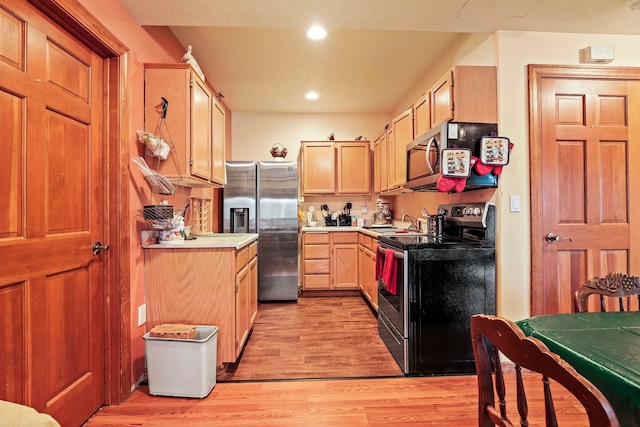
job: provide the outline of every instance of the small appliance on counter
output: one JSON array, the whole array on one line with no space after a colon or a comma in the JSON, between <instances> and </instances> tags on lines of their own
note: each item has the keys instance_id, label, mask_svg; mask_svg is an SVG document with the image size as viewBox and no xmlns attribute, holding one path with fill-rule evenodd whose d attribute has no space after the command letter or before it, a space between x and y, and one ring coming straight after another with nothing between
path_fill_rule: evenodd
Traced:
<instances>
[{"instance_id":1,"label":"small appliance on counter","mask_svg":"<svg viewBox=\"0 0 640 427\"><path fill-rule=\"evenodd\" d=\"M340 226L351 226L352 224L352 218L350 212L352 205L351 203L346 203L346 204L343 210L343 213L338 215L338 222Z\"/></svg>"},{"instance_id":2,"label":"small appliance on counter","mask_svg":"<svg viewBox=\"0 0 640 427\"><path fill-rule=\"evenodd\" d=\"M312 227L318 226L318 222L317 217L315 213L315 207L313 206L309 206L308 210L307 219L307 226Z\"/></svg>"},{"instance_id":3,"label":"small appliance on counter","mask_svg":"<svg viewBox=\"0 0 640 427\"><path fill-rule=\"evenodd\" d=\"M338 226L337 213L332 213L329 209L327 204L322 204L321 207L322 214L324 218L325 222L325 226Z\"/></svg>"},{"instance_id":4,"label":"small appliance on counter","mask_svg":"<svg viewBox=\"0 0 640 427\"><path fill-rule=\"evenodd\" d=\"M393 214L391 209L389 209L389 203L384 199L378 198L376 201L377 212L374 213L372 217L372 225L387 225L392 223L393 219Z\"/></svg>"}]
</instances>

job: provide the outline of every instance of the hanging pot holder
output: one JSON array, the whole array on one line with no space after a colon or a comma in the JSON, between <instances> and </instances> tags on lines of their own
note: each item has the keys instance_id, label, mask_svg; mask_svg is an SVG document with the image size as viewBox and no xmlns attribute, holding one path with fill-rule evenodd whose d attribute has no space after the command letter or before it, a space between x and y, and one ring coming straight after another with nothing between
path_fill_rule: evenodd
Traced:
<instances>
[{"instance_id":1,"label":"hanging pot holder","mask_svg":"<svg viewBox=\"0 0 640 427\"><path fill-rule=\"evenodd\" d=\"M509 138L505 137L487 136L482 137L480 143L481 151L480 162L486 165L501 166L507 165L509 162L509 145L510 143Z\"/></svg>"},{"instance_id":2,"label":"hanging pot holder","mask_svg":"<svg viewBox=\"0 0 640 427\"><path fill-rule=\"evenodd\" d=\"M470 176L471 172L471 150L467 148L447 148L441 150L441 161L442 173L445 177L458 178L465 178Z\"/></svg>"}]
</instances>

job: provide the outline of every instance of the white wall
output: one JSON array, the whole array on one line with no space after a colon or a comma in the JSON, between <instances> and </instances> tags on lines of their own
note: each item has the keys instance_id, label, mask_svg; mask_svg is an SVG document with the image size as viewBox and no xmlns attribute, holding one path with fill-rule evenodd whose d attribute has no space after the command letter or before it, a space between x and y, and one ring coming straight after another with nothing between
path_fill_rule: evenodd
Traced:
<instances>
[{"instance_id":1,"label":"white wall","mask_svg":"<svg viewBox=\"0 0 640 427\"><path fill-rule=\"evenodd\" d=\"M498 60L499 122L500 133L509 137L515 145L509 164L504 171L496 198L500 223L498 238L498 279L499 293L498 310L500 314L515 320L528 317L530 312L530 228L528 112L528 89L527 64L551 64L580 65L580 50L588 46L599 45L614 46L616 59L609 65L614 66L640 66L639 50L640 36L625 36L517 32L496 32ZM522 213L510 213L508 199L513 193L521 196Z\"/></svg>"},{"instance_id":2,"label":"white wall","mask_svg":"<svg viewBox=\"0 0 640 427\"><path fill-rule=\"evenodd\" d=\"M372 141L384 130L384 126L390 121L390 114L298 114L256 113L232 113L232 152L230 160L273 160L270 154L270 149L274 144L279 143L287 147L288 153L286 160L296 160L301 140L326 140L332 132L336 140L353 140L360 135Z\"/></svg>"}]
</instances>

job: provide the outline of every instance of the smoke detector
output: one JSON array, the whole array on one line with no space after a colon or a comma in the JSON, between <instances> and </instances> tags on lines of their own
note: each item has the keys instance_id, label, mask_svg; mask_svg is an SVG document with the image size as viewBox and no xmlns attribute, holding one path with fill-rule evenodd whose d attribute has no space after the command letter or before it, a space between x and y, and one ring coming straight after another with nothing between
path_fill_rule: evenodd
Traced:
<instances>
[{"instance_id":1,"label":"smoke detector","mask_svg":"<svg viewBox=\"0 0 640 427\"><path fill-rule=\"evenodd\" d=\"M614 60L615 56L613 46L589 46L583 50L583 62L597 64L605 64L610 63ZM636 1L640 2L640 0Z\"/></svg>"}]
</instances>

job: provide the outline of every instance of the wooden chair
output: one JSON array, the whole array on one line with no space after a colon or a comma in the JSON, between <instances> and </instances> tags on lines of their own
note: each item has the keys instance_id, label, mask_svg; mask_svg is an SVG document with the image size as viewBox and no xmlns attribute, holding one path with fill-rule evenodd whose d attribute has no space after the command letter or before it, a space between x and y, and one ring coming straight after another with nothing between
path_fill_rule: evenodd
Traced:
<instances>
[{"instance_id":1,"label":"wooden chair","mask_svg":"<svg viewBox=\"0 0 640 427\"><path fill-rule=\"evenodd\" d=\"M551 394L549 379L553 379L575 395L585 409L591 426L603 427L610 426L619 426L615 413L604 395L592 384L556 354L551 352L542 341L532 337L527 337L514 322L500 317L479 314L471 317L471 334L478 380L479 412L479 427L488 427L496 425L506 427L513 427L512 423L507 416L506 389L499 353L501 353L515 364L516 380L516 404L521 426L528 426L528 410L521 368L527 369L542 374L545 408L546 426L557 426L556 415ZM492 373L492 355L495 366L495 391ZM497 393L499 405L494 404Z\"/></svg>"},{"instance_id":2,"label":"wooden chair","mask_svg":"<svg viewBox=\"0 0 640 427\"><path fill-rule=\"evenodd\" d=\"M587 304L588 297L593 294L599 295L600 301L600 311L607 311L605 300L609 297L618 299L619 311L627 311L631 310L632 296L637 296L640 308L640 277L636 276L630 276L626 274L618 272L613 272L601 277L595 277L580 286L574 293L574 299L575 309L579 312L584 312L588 311Z\"/></svg>"}]
</instances>

